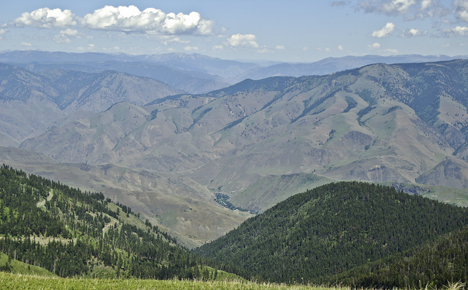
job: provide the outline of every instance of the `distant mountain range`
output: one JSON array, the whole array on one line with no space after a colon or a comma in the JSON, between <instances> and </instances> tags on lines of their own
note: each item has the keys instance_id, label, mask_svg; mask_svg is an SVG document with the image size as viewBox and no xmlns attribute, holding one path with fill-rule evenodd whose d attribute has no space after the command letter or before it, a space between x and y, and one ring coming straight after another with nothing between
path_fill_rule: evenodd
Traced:
<instances>
[{"instance_id":1,"label":"distant mountain range","mask_svg":"<svg viewBox=\"0 0 468 290\"><path fill-rule=\"evenodd\" d=\"M125 102L138 105L143 105L153 100L182 92L154 79L139 77L113 71L104 71L100 73L87 73L75 71L65 71L57 69L38 73L34 73L16 66L0 64L0 135L4 137L0 141L0 145L7 146L16 146L25 138L39 130L46 128L58 120L67 117L72 113L80 111L83 117L83 111L94 112L100 112L119 102Z\"/></svg>"},{"instance_id":2,"label":"distant mountain range","mask_svg":"<svg viewBox=\"0 0 468 290\"><path fill-rule=\"evenodd\" d=\"M182 236L192 246L222 235L250 216L246 211L262 212L293 194L337 180L357 180L390 184L413 194L419 194L465 206L468 183L467 142L468 122L467 99L468 60L398 64L375 64L322 76L274 77L258 80L247 79L234 85L202 94L188 94L171 88L152 79L111 71L91 73L53 69L34 73L16 66L3 65L0 122L2 146L18 146L21 150L4 154L0 161L8 160L21 169L50 177L61 175L60 180L95 190L100 186L107 196L118 195L122 202L138 210L153 222L170 229ZM33 150L50 158L47 166L27 164ZM230 210L215 202L218 196L228 197L231 207L245 210ZM202 60L202 56L168 55L182 63L185 56L195 63ZM194 202L198 203L197 210L189 205ZM161 56L156 61L169 61Z\"/></svg>"},{"instance_id":3,"label":"distant mountain range","mask_svg":"<svg viewBox=\"0 0 468 290\"><path fill-rule=\"evenodd\" d=\"M356 68L375 63L384 63L388 64L443 61L456 59L467 58L467 56L457 56L451 57L443 55L431 56L414 55L384 56L371 55L363 56L349 56L338 58L330 58L310 63L278 63L265 65L253 62L245 62L219 59L197 54L174 53L155 55L130 55L126 54L82 53L48 52L44 51L7 51L0 54L0 62L14 64L35 72L54 69L70 70L88 72L101 72L105 70L113 70L138 76L149 77L163 82L174 88L191 93L205 93L231 85L249 78L257 80L275 76L292 76L296 77L308 75L325 75L344 70Z\"/></svg>"}]
</instances>

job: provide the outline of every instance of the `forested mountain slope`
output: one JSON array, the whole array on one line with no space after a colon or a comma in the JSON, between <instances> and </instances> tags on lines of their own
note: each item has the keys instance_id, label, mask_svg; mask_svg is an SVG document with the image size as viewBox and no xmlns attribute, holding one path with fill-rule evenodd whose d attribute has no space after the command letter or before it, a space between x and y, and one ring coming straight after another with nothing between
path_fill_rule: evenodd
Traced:
<instances>
[{"instance_id":1,"label":"forested mountain slope","mask_svg":"<svg viewBox=\"0 0 468 290\"><path fill-rule=\"evenodd\" d=\"M115 277L129 277L167 279L175 277L184 278L208 278L206 265L244 273L236 268L228 265L223 265L198 257L176 243L176 240L148 221L144 222L139 219L140 215L135 213L128 206L113 203L101 193L84 192L35 175L29 175L4 165L0 169L0 249L11 257L26 263L42 267L62 277L77 276L99 276L103 271Z\"/></svg>"},{"instance_id":2,"label":"forested mountain slope","mask_svg":"<svg viewBox=\"0 0 468 290\"><path fill-rule=\"evenodd\" d=\"M468 224L468 209L456 207L418 196L412 196L402 192L397 192L395 188L356 182L342 182L324 185L289 198L261 214L248 220L226 235L197 249L196 253L224 262L230 261L241 266L264 279L276 282L312 282L316 278L345 271L357 266L386 257L396 253L400 253Z\"/></svg>"},{"instance_id":3,"label":"forested mountain slope","mask_svg":"<svg viewBox=\"0 0 468 290\"><path fill-rule=\"evenodd\" d=\"M425 243L402 253L395 254L390 257L362 265L340 274L315 280L320 284L334 284L347 285L359 288L383 288L387 289L402 288L422 288L427 286L437 288L441 288L447 285L447 283L466 283L468 279L467 267L468 263L468 227L464 226L463 228L441 236L434 241Z\"/></svg>"}]
</instances>

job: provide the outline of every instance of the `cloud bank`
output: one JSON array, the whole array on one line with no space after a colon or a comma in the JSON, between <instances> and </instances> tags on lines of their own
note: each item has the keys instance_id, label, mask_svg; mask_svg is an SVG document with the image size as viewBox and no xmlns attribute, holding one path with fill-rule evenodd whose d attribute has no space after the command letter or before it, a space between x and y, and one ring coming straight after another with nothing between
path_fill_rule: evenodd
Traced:
<instances>
[{"instance_id":1,"label":"cloud bank","mask_svg":"<svg viewBox=\"0 0 468 290\"><path fill-rule=\"evenodd\" d=\"M150 8L140 11L135 5L129 6L106 6L91 13L86 15L82 18L78 17L69 10L43 8L30 12L26 12L11 22L10 25L18 27L31 27L47 29L56 28L66 29L75 26L96 30L100 30L117 31L129 33L145 33L165 35L180 35L184 34L206 36L215 34L214 27L214 21L203 19L199 12L192 12L188 14L178 13L165 13L158 9Z\"/></svg>"},{"instance_id":2,"label":"cloud bank","mask_svg":"<svg viewBox=\"0 0 468 290\"><path fill-rule=\"evenodd\" d=\"M94 13L85 15L80 21L83 26L91 29L106 30L129 32L144 32L148 31L166 35L192 34L199 35L210 35L214 34L213 30L214 22L209 20L203 19L198 12L192 12L189 14L178 13L180 14L170 13L167 14L158 9L150 8L141 11L135 6L132 5L127 7L123 6L116 7L108 6L94 11Z\"/></svg>"}]
</instances>

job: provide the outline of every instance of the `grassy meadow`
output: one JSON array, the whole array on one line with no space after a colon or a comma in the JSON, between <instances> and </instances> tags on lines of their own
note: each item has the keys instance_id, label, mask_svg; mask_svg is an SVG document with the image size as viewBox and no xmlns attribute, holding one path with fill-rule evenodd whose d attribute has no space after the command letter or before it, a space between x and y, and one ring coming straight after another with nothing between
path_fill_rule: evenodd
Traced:
<instances>
[{"instance_id":1,"label":"grassy meadow","mask_svg":"<svg viewBox=\"0 0 468 290\"><path fill-rule=\"evenodd\" d=\"M190 281L168 280L150 280L128 279L87 279L67 278L49 277L32 275L28 275L0 272L0 289L86 289L90 290L139 289L189 289L193 290L210 289L243 290L255 290L259 289L278 290L301 290L305 289L322 290L352 290L348 287L325 287L297 285L282 285L267 283L256 283L237 281ZM465 284L461 283L450 283L443 289L450 290L458 290L465 289Z\"/></svg>"},{"instance_id":2,"label":"grassy meadow","mask_svg":"<svg viewBox=\"0 0 468 290\"><path fill-rule=\"evenodd\" d=\"M114 289L206 289L252 290L261 289L282 290L321 289L327 289L331 290L334 288L326 288L302 286L291 286L265 283L259 284L247 282L225 281L190 281L168 280L150 280L128 279L86 279L64 278L55 278L40 276L16 274L0 272L0 288L5 289L97 289L95 290ZM344 290L349 288L339 288Z\"/></svg>"}]
</instances>

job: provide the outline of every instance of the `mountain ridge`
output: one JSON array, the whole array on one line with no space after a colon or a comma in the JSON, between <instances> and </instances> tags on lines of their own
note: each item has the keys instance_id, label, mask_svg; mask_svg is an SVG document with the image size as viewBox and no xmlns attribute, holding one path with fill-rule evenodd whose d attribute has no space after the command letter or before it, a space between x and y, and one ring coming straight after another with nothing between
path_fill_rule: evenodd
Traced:
<instances>
[{"instance_id":1,"label":"mountain ridge","mask_svg":"<svg viewBox=\"0 0 468 290\"><path fill-rule=\"evenodd\" d=\"M0 101L2 105L0 111L0 132L13 140L4 143L0 140L0 145L14 146L27 137L41 129L45 129L56 121L66 118L70 114L79 110L85 110L93 112L103 111L117 102L126 101L131 103L143 105L155 99L182 92L153 79L132 76L127 74L110 71L98 74L57 70L36 74L22 68L5 64L0 64L0 76L2 80L0 87Z\"/></svg>"},{"instance_id":2,"label":"mountain ridge","mask_svg":"<svg viewBox=\"0 0 468 290\"><path fill-rule=\"evenodd\" d=\"M230 196L234 205L252 210L264 210L268 206L252 203L246 207L247 198L238 198L260 179L267 176L302 173L314 173L334 180L353 179L374 182L427 182L418 178L439 165L443 167L445 158L458 153L457 163L464 164L463 155L466 142L465 131L468 127L468 115L464 98L466 87L464 80L467 76L467 61L457 60L445 62L395 65L377 64L324 76L292 77L274 77L258 81L248 80L214 92L196 95L182 94L165 98L140 108L123 104L119 104L93 118L63 125L53 129L44 135L23 142L20 148L42 152L62 161L95 164L115 163L134 168L147 169L185 175L216 192L221 192ZM119 120L111 120L123 110L139 110L137 117L122 115ZM459 175L459 184L466 184L464 175ZM50 141L61 145L52 151ZM93 150L76 151L91 145ZM434 104L435 109L428 110L428 104ZM68 141L62 136L75 136ZM115 138L117 131L120 139Z\"/></svg>"},{"instance_id":3,"label":"mountain ridge","mask_svg":"<svg viewBox=\"0 0 468 290\"><path fill-rule=\"evenodd\" d=\"M357 182L338 182L321 186L309 191L295 195L277 204L261 214L249 219L228 234L195 250L196 253L224 262L231 261L258 275L263 279L273 282L290 283L297 281L308 284L318 278L340 273L358 266L403 252L428 241L432 241L439 235L448 233L468 224L468 210L441 203L419 196L407 194L389 187Z\"/></svg>"}]
</instances>

